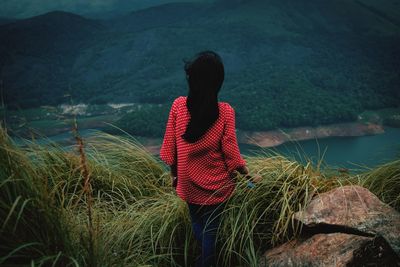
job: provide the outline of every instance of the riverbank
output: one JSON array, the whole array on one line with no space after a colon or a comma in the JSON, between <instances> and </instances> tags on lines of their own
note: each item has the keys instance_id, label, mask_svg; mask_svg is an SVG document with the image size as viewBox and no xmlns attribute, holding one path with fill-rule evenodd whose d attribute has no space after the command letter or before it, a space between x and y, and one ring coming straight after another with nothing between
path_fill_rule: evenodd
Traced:
<instances>
[{"instance_id":1,"label":"riverbank","mask_svg":"<svg viewBox=\"0 0 400 267\"><path fill-rule=\"evenodd\" d=\"M354 123L342 123L312 127L301 127L284 129L280 129L268 131L245 131L238 129L237 133L238 144L254 145L263 148L269 148L276 147L285 143L334 137L355 137L382 134L385 132L383 124L367 123L356 122ZM158 154L161 146L162 139L156 138L144 138L140 141L151 154Z\"/></svg>"},{"instance_id":2,"label":"riverbank","mask_svg":"<svg viewBox=\"0 0 400 267\"><path fill-rule=\"evenodd\" d=\"M79 115L78 122L78 127L83 137L87 137L91 135L91 129L106 131L109 124L114 124L126 113L133 112L132 105L122 105L79 105L73 106L47 107L18 111L9 111L7 114L7 126L11 129L10 133L15 136L31 139L34 135L37 140L45 136L54 141L66 145L73 144L74 140L70 139L73 117ZM400 127L400 108L390 108L374 111L365 111L359 115L357 121L349 123L340 123L315 127L302 127L270 130L266 131L246 131L239 129L237 131L238 140L240 144L267 148L276 147L285 143L320 139L334 137L351 137L375 135L384 133L384 126ZM158 154L162 140L162 136L156 138L135 136L138 140L144 146L153 154Z\"/></svg>"},{"instance_id":3,"label":"riverbank","mask_svg":"<svg viewBox=\"0 0 400 267\"><path fill-rule=\"evenodd\" d=\"M342 123L312 127L303 127L265 131L259 131L251 132L238 130L237 133L238 142L240 143L254 145L266 148L275 147L288 142L309 140L312 139L318 139L332 137L355 137L360 136L381 134L384 133L384 129L383 124L354 122L355 123Z\"/></svg>"},{"instance_id":4,"label":"riverbank","mask_svg":"<svg viewBox=\"0 0 400 267\"><path fill-rule=\"evenodd\" d=\"M325 139L336 137L352 137L371 136L386 133L383 124L364 123L358 122L356 123L345 123L326 125L315 127L303 127L284 129L280 129L268 131L257 131L253 132L237 129L237 138L240 146L247 145L263 148L270 148L277 147L283 144L304 141L308 140ZM42 144L45 144L51 141L58 143L65 146L73 145L75 142L71 129L65 129L64 131L55 135L51 135L46 138L37 138L36 141ZM159 154L160 149L162 142L162 137L156 138L135 136L135 139L152 154L155 155ZM97 131L96 127L87 129L88 128L80 127L80 135L85 139L92 137Z\"/></svg>"}]
</instances>

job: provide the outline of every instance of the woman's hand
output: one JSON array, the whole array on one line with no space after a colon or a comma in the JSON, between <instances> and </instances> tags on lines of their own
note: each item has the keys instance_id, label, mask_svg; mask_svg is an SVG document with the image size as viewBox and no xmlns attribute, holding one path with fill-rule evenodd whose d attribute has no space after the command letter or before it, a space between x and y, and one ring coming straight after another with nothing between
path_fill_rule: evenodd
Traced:
<instances>
[{"instance_id":1,"label":"woman's hand","mask_svg":"<svg viewBox=\"0 0 400 267\"><path fill-rule=\"evenodd\" d=\"M259 182L262 180L262 176L258 174L254 174L254 175L249 174L249 170L247 166L242 166L235 170L237 172L243 175L244 175L245 178L254 183L258 183Z\"/></svg>"},{"instance_id":2,"label":"woman's hand","mask_svg":"<svg viewBox=\"0 0 400 267\"><path fill-rule=\"evenodd\" d=\"M256 174L252 176L252 181L253 183L257 183L261 181L262 180L262 176L258 174Z\"/></svg>"},{"instance_id":3,"label":"woman's hand","mask_svg":"<svg viewBox=\"0 0 400 267\"><path fill-rule=\"evenodd\" d=\"M172 187L176 188L177 186L178 178L175 176L171 176L171 181Z\"/></svg>"},{"instance_id":4,"label":"woman's hand","mask_svg":"<svg viewBox=\"0 0 400 267\"><path fill-rule=\"evenodd\" d=\"M172 187L176 188L178 180L177 175L177 165L175 164L170 166L171 183Z\"/></svg>"}]
</instances>

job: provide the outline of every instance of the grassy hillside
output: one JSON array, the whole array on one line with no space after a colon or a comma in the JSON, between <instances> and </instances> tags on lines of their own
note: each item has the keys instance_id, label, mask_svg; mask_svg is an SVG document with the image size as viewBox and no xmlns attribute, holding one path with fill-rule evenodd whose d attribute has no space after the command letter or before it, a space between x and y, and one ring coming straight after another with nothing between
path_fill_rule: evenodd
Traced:
<instances>
[{"instance_id":1,"label":"grassy hillside","mask_svg":"<svg viewBox=\"0 0 400 267\"><path fill-rule=\"evenodd\" d=\"M117 137L103 134L88 140L77 139L77 146L72 150L53 145L49 147L39 146L33 143L24 148L16 147L3 128L0 132L0 264L16 266L37 265L74 266L191 266L198 252L191 230L187 208L171 189L168 171L162 163L144 150L139 143L128 137ZM263 179L252 189L246 188L246 181L241 177L237 177L237 187L224 212L218 239L222 266L256 266L260 254L267 248L287 240L298 232L298 225L292 224L291 215L306 205L314 195L344 184L360 184L369 188L383 200L399 210L400 164L398 160L358 175L330 169L319 164L315 167L310 163L303 165L278 155L258 155L245 158L252 172L260 174Z\"/></svg>"},{"instance_id":2,"label":"grassy hillside","mask_svg":"<svg viewBox=\"0 0 400 267\"><path fill-rule=\"evenodd\" d=\"M76 103L80 101L93 103L120 102L161 103L168 106L176 96L186 94L187 90L182 69L182 60L201 50L212 49L222 54L227 70L226 81L221 92L221 100L229 101L237 109L238 127L247 130L266 130L271 128L323 124L353 120L364 110L398 106L400 98L400 79L398 75L400 58L400 30L396 16L398 8L393 1L378 2L374 1L316 0L306 1L251 0L247 1L217 1L213 3L172 3L129 13L121 17L105 20L90 20L67 13L53 13L0 26L0 55L7 60L2 64L5 102L10 106L29 107L64 102L63 93L71 94Z\"/></svg>"}]
</instances>

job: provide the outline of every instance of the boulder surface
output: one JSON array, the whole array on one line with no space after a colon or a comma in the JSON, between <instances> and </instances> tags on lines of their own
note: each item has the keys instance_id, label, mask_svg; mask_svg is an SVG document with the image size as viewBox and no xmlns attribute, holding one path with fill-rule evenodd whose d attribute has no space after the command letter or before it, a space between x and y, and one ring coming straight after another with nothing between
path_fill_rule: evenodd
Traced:
<instances>
[{"instance_id":1,"label":"boulder surface","mask_svg":"<svg viewBox=\"0 0 400 267\"><path fill-rule=\"evenodd\" d=\"M270 250L265 253L265 257L261 261L260 266L400 266L400 213L381 201L367 189L359 186L343 186L315 196L305 210L295 213L294 218L302 223L303 228L300 237Z\"/></svg>"}]
</instances>

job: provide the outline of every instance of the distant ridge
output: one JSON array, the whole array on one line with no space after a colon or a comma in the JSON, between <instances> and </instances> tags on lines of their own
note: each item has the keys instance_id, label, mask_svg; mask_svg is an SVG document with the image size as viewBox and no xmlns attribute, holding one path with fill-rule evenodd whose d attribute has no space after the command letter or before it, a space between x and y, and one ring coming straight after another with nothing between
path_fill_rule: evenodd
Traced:
<instances>
[{"instance_id":1,"label":"distant ridge","mask_svg":"<svg viewBox=\"0 0 400 267\"><path fill-rule=\"evenodd\" d=\"M101 22L83 17L72 13L61 11L54 11L26 19L22 19L8 24L0 25L0 70L5 70L8 74L2 76L6 90L3 95L8 103L19 103L22 94L26 101L22 106L32 103L37 103L36 100L39 96L45 102L54 104L63 101L63 96L68 89L71 76L71 67L84 46L92 46L95 40L104 27Z\"/></svg>"},{"instance_id":2,"label":"distant ridge","mask_svg":"<svg viewBox=\"0 0 400 267\"><path fill-rule=\"evenodd\" d=\"M36 26L45 24L49 25L55 23L55 26L62 26L62 23L73 23L73 27L74 26L79 23L85 23L81 26L91 25L95 27L99 27L101 25L95 20L91 19L69 12L61 11L55 10L57 11L53 11L29 18L23 19L16 21L19 25L25 25L23 26L29 25L31 29Z\"/></svg>"},{"instance_id":3,"label":"distant ridge","mask_svg":"<svg viewBox=\"0 0 400 267\"><path fill-rule=\"evenodd\" d=\"M10 23L17 21L17 19L12 18L0 17L0 25L2 25Z\"/></svg>"},{"instance_id":4,"label":"distant ridge","mask_svg":"<svg viewBox=\"0 0 400 267\"><path fill-rule=\"evenodd\" d=\"M169 3L133 11L125 15L108 21L111 27L121 29L132 31L148 29L156 27L165 26L176 23L186 22L197 17L202 14L204 14L211 5L209 4L179 2L175 3Z\"/></svg>"},{"instance_id":5,"label":"distant ridge","mask_svg":"<svg viewBox=\"0 0 400 267\"><path fill-rule=\"evenodd\" d=\"M81 42L88 38L97 32L102 29L103 25L99 22L95 20L85 18L81 16L72 13L61 11L53 11L37 16L19 20L6 24L0 26L0 35L4 41L1 42L5 48L13 51L22 49L26 55L32 54L34 55L50 53L54 50L59 51L64 49L62 42L67 42L73 46L68 49L76 49L76 42Z\"/></svg>"},{"instance_id":6,"label":"distant ridge","mask_svg":"<svg viewBox=\"0 0 400 267\"><path fill-rule=\"evenodd\" d=\"M354 1L362 7L366 9L380 17L390 22L398 27L400 27L400 20L392 17L385 13L381 10L376 8L373 6L366 4L359 0L356 0Z\"/></svg>"}]
</instances>

